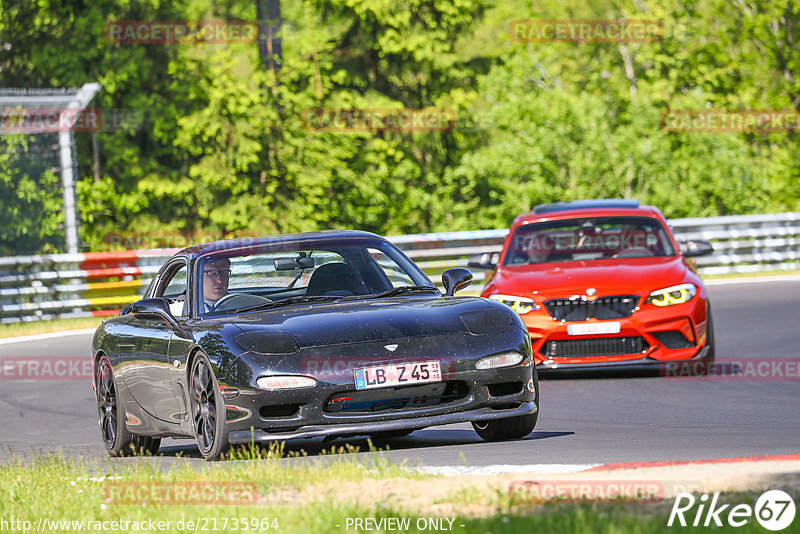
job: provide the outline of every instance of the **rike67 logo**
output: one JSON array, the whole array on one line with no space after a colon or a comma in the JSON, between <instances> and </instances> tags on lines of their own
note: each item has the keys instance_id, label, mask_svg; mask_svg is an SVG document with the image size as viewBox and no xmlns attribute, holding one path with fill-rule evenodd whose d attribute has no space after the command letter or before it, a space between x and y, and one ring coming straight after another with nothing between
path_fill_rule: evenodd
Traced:
<instances>
[{"instance_id":1,"label":"rike67 logo","mask_svg":"<svg viewBox=\"0 0 800 534\"><path fill-rule=\"evenodd\" d=\"M792 524L796 513L796 506L791 496L780 490L769 490L760 496L753 507L747 504L718 504L720 493L714 493L710 501L708 494L702 494L697 498L691 493L681 493L677 495L666 526L679 525L683 527L690 526L696 527L700 526L707 527L711 526L721 527L725 524L734 527L741 527L751 522L754 517L763 528L773 531L782 531Z\"/></svg>"}]
</instances>

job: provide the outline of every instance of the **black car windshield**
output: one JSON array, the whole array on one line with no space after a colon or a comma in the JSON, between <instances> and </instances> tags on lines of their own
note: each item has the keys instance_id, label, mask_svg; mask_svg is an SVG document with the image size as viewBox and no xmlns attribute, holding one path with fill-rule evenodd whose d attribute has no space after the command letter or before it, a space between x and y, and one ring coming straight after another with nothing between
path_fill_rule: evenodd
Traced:
<instances>
[{"instance_id":1,"label":"black car windshield","mask_svg":"<svg viewBox=\"0 0 800 534\"><path fill-rule=\"evenodd\" d=\"M201 316L252 310L275 308L292 304L317 304L349 299L391 296L412 292L402 288L413 287L436 292L436 288L422 272L390 243L377 239L349 239L339 240L301 241L294 245L283 243L241 247L237 249L224 250L203 256L197 263L198 275L198 303Z\"/></svg>"},{"instance_id":2,"label":"black car windshield","mask_svg":"<svg viewBox=\"0 0 800 534\"><path fill-rule=\"evenodd\" d=\"M516 265L587 260L663 256L674 256L675 252L666 230L658 220L647 217L587 217L528 224L520 226L515 230L504 258L503 265Z\"/></svg>"}]
</instances>

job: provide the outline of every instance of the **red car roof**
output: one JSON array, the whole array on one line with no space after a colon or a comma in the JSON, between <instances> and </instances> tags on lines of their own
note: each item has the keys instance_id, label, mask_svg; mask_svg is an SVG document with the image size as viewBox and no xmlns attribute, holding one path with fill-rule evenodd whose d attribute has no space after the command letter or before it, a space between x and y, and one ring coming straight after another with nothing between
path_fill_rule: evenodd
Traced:
<instances>
[{"instance_id":1,"label":"red car roof","mask_svg":"<svg viewBox=\"0 0 800 534\"><path fill-rule=\"evenodd\" d=\"M588 207L581 205L574 207L564 207L557 210L540 212L534 211L521 214L516 217L512 224L512 230L515 226L536 222L574 218L584 216L639 216L654 217L663 220L663 216L658 208L648 205L640 205L637 207L612 207L608 206Z\"/></svg>"}]
</instances>

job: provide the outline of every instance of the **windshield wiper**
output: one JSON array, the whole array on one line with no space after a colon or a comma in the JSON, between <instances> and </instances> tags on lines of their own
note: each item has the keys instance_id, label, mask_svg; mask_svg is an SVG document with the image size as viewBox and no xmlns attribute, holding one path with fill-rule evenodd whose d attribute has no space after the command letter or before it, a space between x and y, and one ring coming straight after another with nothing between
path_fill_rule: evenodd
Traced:
<instances>
[{"instance_id":1,"label":"windshield wiper","mask_svg":"<svg viewBox=\"0 0 800 534\"><path fill-rule=\"evenodd\" d=\"M434 291L438 292L437 288L430 286L400 286L384 292L365 296L367 298L378 298L395 296L400 294L413 292L417 292L428 291L426 292Z\"/></svg>"},{"instance_id":2,"label":"windshield wiper","mask_svg":"<svg viewBox=\"0 0 800 534\"><path fill-rule=\"evenodd\" d=\"M331 302L339 300L346 297L330 295L319 295L317 296L298 296L272 302L268 302L251 306L236 309L235 312L243 312L275 308L296 303L313 302Z\"/></svg>"},{"instance_id":3,"label":"windshield wiper","mask_svg":"<svg viewBox=\"0 0 800 534\"><path fill-rule=\"evenodd\" d=\"M401 286L381 293L366 295L353 295L343 296L329 295L307 296L298 296L272 302L268 302L251 306L236 309L235 312L243 312L270 309L292 304L310 302L334 302L344 300L352 300L390 297L404 293L438 291L435 287L429 286Z\"/></svg>"}]
</instances>

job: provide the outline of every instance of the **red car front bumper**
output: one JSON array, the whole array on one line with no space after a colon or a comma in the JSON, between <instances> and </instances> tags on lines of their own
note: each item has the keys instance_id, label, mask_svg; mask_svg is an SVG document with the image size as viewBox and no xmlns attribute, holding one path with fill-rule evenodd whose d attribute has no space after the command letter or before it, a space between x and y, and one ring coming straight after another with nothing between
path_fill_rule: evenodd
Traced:
<instances>
[{"instance_id":1,"label":"red car front bumper","mask_svg":"<svg viewBox=\"0 0 800 534\"><path fill-rule=\"evenodd\" d=\"M707 330L707 302L703 295L697 295L687 303L660 308L650 304L641 304L630 316L614 320L601 321L593 318L585 321L560 321L553 318L544 306L522 316L531 337L535 362L541 368L567 368L626 365L643 365L703 358L709 350ZM570 333L570 325L595 325L601 329L616 330L616 322L619 326L619 332L604 334L580 334Z\"/></svg>"}]
</instances>

